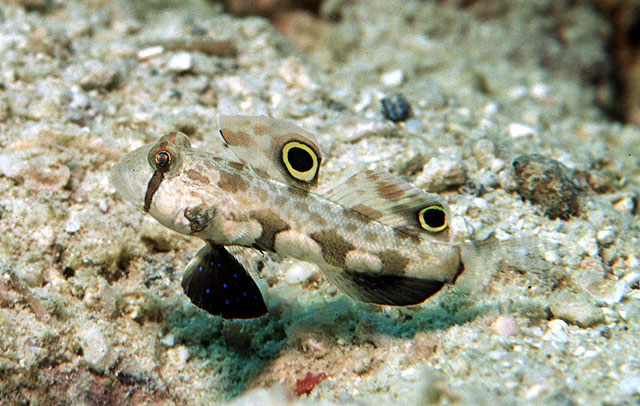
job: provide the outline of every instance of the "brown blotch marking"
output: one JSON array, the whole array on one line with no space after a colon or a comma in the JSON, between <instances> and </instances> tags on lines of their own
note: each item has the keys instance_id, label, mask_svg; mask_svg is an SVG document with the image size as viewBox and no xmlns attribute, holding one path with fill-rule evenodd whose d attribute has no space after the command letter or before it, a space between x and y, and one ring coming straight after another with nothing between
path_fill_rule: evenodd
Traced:
<instances>
[{"instance_id":1,"label":"brown blotch marking","mask_svg":"<svg viewBox=\"0 0 640 406\"><path fill-rule=\"evenodd\" d=\"M345 223L344 225L344 229L348 232L353 234L358 232L360 229L359 225L355 222L350 221Z\"/></svg>"},{"instance_id":2,"label":"brown blotch marking","mask_svg":"<svg viewBox=\"0 0 640 406\"><path fill-rule=\"evenodd\" d=\"M378 184L377 189L378 193L384 198L389 199L396 199L403 196L405 193L396 183L383 181Z\"/></svg>"},{"instance_id":3,"label":"brown blotch marking","mask_svg":"<svg viewBox=\"0 0 640 406\"><path fill-rule=\"evenodd\" d=\"M259 222L262 228L262 235L256 240L256 244L259 248L272 251L274 250L275 238L278 233L289 230L290 228L289 224L287 223L273 211L267 209L267 210L252 211L249 216Z\"/></svg>"},{"instance_id":4,"label":"brown blotch marking","mask_svg":"<svg viewBox=\"0 0 640 406\"><path fill-rule=\"evenodd\" d=\"M265 170L260 168L254 168L255 172L262 177L266 178L270 178L269 172Z\"/></svg>"},{"instance_id":5,"label":"brown blotch marking","mask_svg":"<svg viewBox=\"0 0 640 406\"><path fill-rule=\"evenodd\" d=\"M148 184L147 189L145 194L144 207L144 211L147 212L150 210L150 206L152 202L152 198L159 187L164 177L163 172L159 171L155 171L153 175Z\"/></svg>"},{"instance_id":6,"label":"brown blotch marking","mask_svg":"<svg viewBox=\"0 0 640 406\"><path fill-rule=\"evenodd\" d=\"M313 212L309 212L309 217L312 222L319 226L323 227L327 226L327 222L325 218L321 215L317 213Z\"/></svg>"},{"instance_id":7,"label":"brown blotch marking","mask_svg":"<svg viewBox=\"0 0 640 406\"><path fill-rule=\"evenodd\" d=\"M162 139L163 139L174 144L179 146L190 145L188 141L187 139L186 142L181 142L186 140L183 138L187 135L183 133L173 132L171 132L163 137Z\"/></svg>"},{"instance_id":8,"label":"brown blotch marking","mask_svg":"<svg viewBox=\"0 0 640 406\"><path fill-rule=\"evenodd\" d=\"M380 178L374 171L368 170L365 172L368 179L375 182L379 180Z\"/></svg>"},{"instance_id":9,"label":"brown blotch marking","mask_svg":"<svg viewBox=\"0 0 640 406\"><path fill-rule=\"evenodd\" d=\"M219 169L219 167L213 163L218 163L222 161L222 158L216 156L214 157L209 157L209 159L205 159L204 161L207 167L211 169Z\"/></svg>"},{"instance_id":10,"label":"brown blotch marking","mask_svg":"<svg viewBox=\"0 0 640 406\"><path fill-rule=\"evenodd\" d=\"M219 171L220 179L217 184L222 190L231 193L236 193L240 191L245 191L249 189L249 184L241 177L237 175L224 171Z\"/></svg>"},{"instance_id":11,"label":"brown blotch marking","mask_svg":"<svg viewBox=\"0 0 640 406\"><path fill-rule=\"evenodd\" d=\"M419 233L421 232L415 229L403 226L398 227L392 228L396 236L402 239L411 239L415 244L420 243L420 238Z\"/></svg>"},{"instance_id":12,"label":"brown blotch marking","mask_svg":"<svg viewBox=\"0 0 640 406\"><path fill-rule=\"evenodd\" d=\"M229 162L229 166L234 169L238 171L243 171L245 167L245 165L241 163L237 162Z\"/></svg>"},{"instance_id":13,"label":"brown blotch marking","mask_svg":"<svg viewBox=\"0 0 640 406\"><path fill-rule=\"evenodd\" d=\"M355 218L362 222L367 223L378 220L383 217L383 213L377 210L365 205L361 204L357 204L349 209L345 209L345 216Z\"/></svg>"},{"instance_id":14,"label":"brown blotch marking","mask_svg":"<svg viewBox=\"0 0 640 406\"><path fill-rule=\"evenodd\" d=\"M257 125L253 126L254 135L259 136L261 136L269 134L269 127L262 125Z\"/></svg>"},{"instance_id":15,"label":"brown blotch marking","mask_svg":"<svg viewBox=\"0 0 640 406\"><path fill-rule=\"evenodd\" d=\"M209 184L210 183L209 179L197 171L193 169L189 169L191 170L186 171L186 175L191 179L198 182L205 184Z\"/></svg>"},{"instance_id":16,"label":"brown blotch marking","mask_svg":"<svg viewBox=\"0 0 640 406\"><path fill-rule=\"evenodd\" d=\"M336 231L330 230L332 231L324 231L310 234L310 237L320 245L323 257L326 262L331 265L344 268L345 266L345 261L347 252L355 249L355 246L342 238Z\"/></svg>"},{"instance_id":17,"label":"brown blotch marking","mask_svg":"<svg viewBox=\"0 0 640 406\"><path fill-rule=\"evenodd\" d=\"M233 146L240 146L249 147L254 145L252 138L248 135L240 132L236 133L232 131L228 130L220 130L220 134L228 145Z\"/></svg>"},{"instance_id":18,"label":"brown blotch marking","mask_svg":"<svg viewBox=\"0 0 640 406\"><path fill-rule=\"evenodd\" d=\"M278 195L275 199L274 204L275 202L275 205L280 207L285 205L288 201L287 197L280 195Z\"/></svg>"},{"instance_id":19,"label":"brown blotch marking","mask_svg":"<svg viewBox=\"0 0 640 406\"><path fill-rule=\"evenodd\" d=\"M300 211L304 212L308 212L309 210L308 204L306 202L302 201L295 201L293 205L294 209Z\"/></svg>"},{"instance_id":20,"label":"brown blotch marking","mask_svg":"<svg viewBox=\"0 0 640 406\"><path fill-rule=\"evenodd\" d=\"M384 273L403 274L405 268L409 261L409 260L396 251L392 250L385 250L378 253L379 258L381 259L382 265L382 272Z\"/></svg>"}]
</instances>

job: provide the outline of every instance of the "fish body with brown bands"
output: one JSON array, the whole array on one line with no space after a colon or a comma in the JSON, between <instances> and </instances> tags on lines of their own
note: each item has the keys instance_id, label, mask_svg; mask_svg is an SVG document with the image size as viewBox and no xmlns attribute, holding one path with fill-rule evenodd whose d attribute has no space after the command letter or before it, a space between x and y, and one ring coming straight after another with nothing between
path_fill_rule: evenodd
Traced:
<instances>
[{"instance_id":1,"label":"fish body with brown bands","mask_svg":"<svg viewBox=\"0 0 640 406\"><path fill-rule=\"evenodd\" d=\"M357 173L325 193L320 191L321 152L314 135L288 122L265 117L219 116L220 135L234 155L229 157L192 148L186 134L172 133L129 153L112 170L112 182L124 199L148 213L165 226L180 233L201 238L207 243L187 267L183 281L185 292L195 304L211 313L230 318L258 317L267 311L260 292L251 277L227 250L225 246L251 247L317 264L329 280L354 299L376 304L405 306L419 304L437 292L447 283L452 283L464 268L462 246L453 243L449 226L450 212L448 205L440 196L427 193L386 172L368 171ZM481 253L491 256L488 250L473 249L475 254L470 261L486 267Z\"/></svg>"}]
</instances>

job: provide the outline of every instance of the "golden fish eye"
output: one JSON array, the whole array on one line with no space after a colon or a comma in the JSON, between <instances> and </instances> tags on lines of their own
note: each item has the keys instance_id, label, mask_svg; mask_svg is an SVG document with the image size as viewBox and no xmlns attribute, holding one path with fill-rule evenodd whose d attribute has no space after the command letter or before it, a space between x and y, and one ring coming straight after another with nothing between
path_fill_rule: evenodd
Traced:
<instances>
[{"instance_id":1,"label":"golden fish eye","mask_svg":"<svg viewBox=\"0 0 640 406\"><path fill-rule=\"evenodd\" d=\"M282 159L289 174L298 180L306 182L311 182L315 177L318 171L318 157L312 148L300 142L294 141L290 141L283 146L282 153Z\"/></svg>"},{"instance_id":2,"label":"golden fish eye","mask_svg":"<svg viewBox=\"0 0 640 406\"><path fill-rule=\"evenodd\" d=\"M418 214L418 219L422 228L428 231L433 232L439 232L447 228L447 221L445 209L440 206L434 205L432 206L428 206L420 210Z\"/></svg>"},{"instance_id":3,"label":"golden fish eye","mask_svg":"<svg viewBox=\"0 0 640 406\"><path fill-rule=\"evenodd\" d=\"M170 153L167 151L163 150L161 151L160 151L155 154L154 161L156 165L159 169L161 168L165 168L170 165L172 161L172 157Z\"/></svg>"}]
</instances>

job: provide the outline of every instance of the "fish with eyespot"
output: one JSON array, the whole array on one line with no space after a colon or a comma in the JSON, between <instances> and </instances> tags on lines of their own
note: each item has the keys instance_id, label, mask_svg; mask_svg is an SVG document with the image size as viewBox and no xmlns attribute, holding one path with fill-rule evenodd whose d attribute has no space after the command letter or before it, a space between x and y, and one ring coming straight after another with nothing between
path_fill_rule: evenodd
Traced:
<instances>
[{"instance_id":1,"label":"fish with eyespot","mask_svg":"<svg viewBox=\"0 0 640 406\"><path fill-rule=\"evenodd\" d=\"M192 148L187 136L179 131L166 134L157 141L128 153L111 170L111 181L122 198L150 215L163 225L179 233L200 238L206 243L186 266L182 282L183 291L197 307L224 318L256 318L268 313L260 290L248 271L226 248L234 246L248 247L316 264L329 281L355 300L382 305L403 306L419 304L456 280L463 271L481 273L496 255L496 243L487 244L472 242L454 243L450 227L451 212L445 200L437 195L427 193L387 172L368 170L357 173L338 184L326 186L321 183L322 153L314 135L290 122L262 116L242 116L222 115L218 118L220 143L206 150Z\"/></svg>"}]
</instances>

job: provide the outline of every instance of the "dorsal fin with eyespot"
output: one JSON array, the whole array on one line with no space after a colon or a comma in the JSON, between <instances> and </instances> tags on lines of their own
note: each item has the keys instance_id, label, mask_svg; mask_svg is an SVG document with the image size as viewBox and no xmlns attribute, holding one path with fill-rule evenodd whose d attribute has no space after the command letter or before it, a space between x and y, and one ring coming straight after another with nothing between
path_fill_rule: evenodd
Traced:
<instances>
[{"instance_id":1,"label":"dorsal fin with eyespot","mask_svg":"<svg viewBox=\"0 0 640 406\"><path fill-rule=\"evenodd\" d=\"M327 192L327 198L368 218L411 235L426 233L444 242L451 242L448 224L450 216L450 211L447 202L439 196L425 192L389 173L368 170L352 176L335 189Z\"/></svg>"},{"instance_id":2,"label":"dorsal fin with eyespot","mask_svg":"<svg viewBox=\"0 0 640 406\"><path fill-rule=\"evenodd\" d=\"M273 179L306 190L314 188L317 184L322 157L314 135L290 122L271 118L264 116L251 116L219 115L218 120L220 134L240 162L250 167L261 176Z\"/></svg>"}]
</instances>

